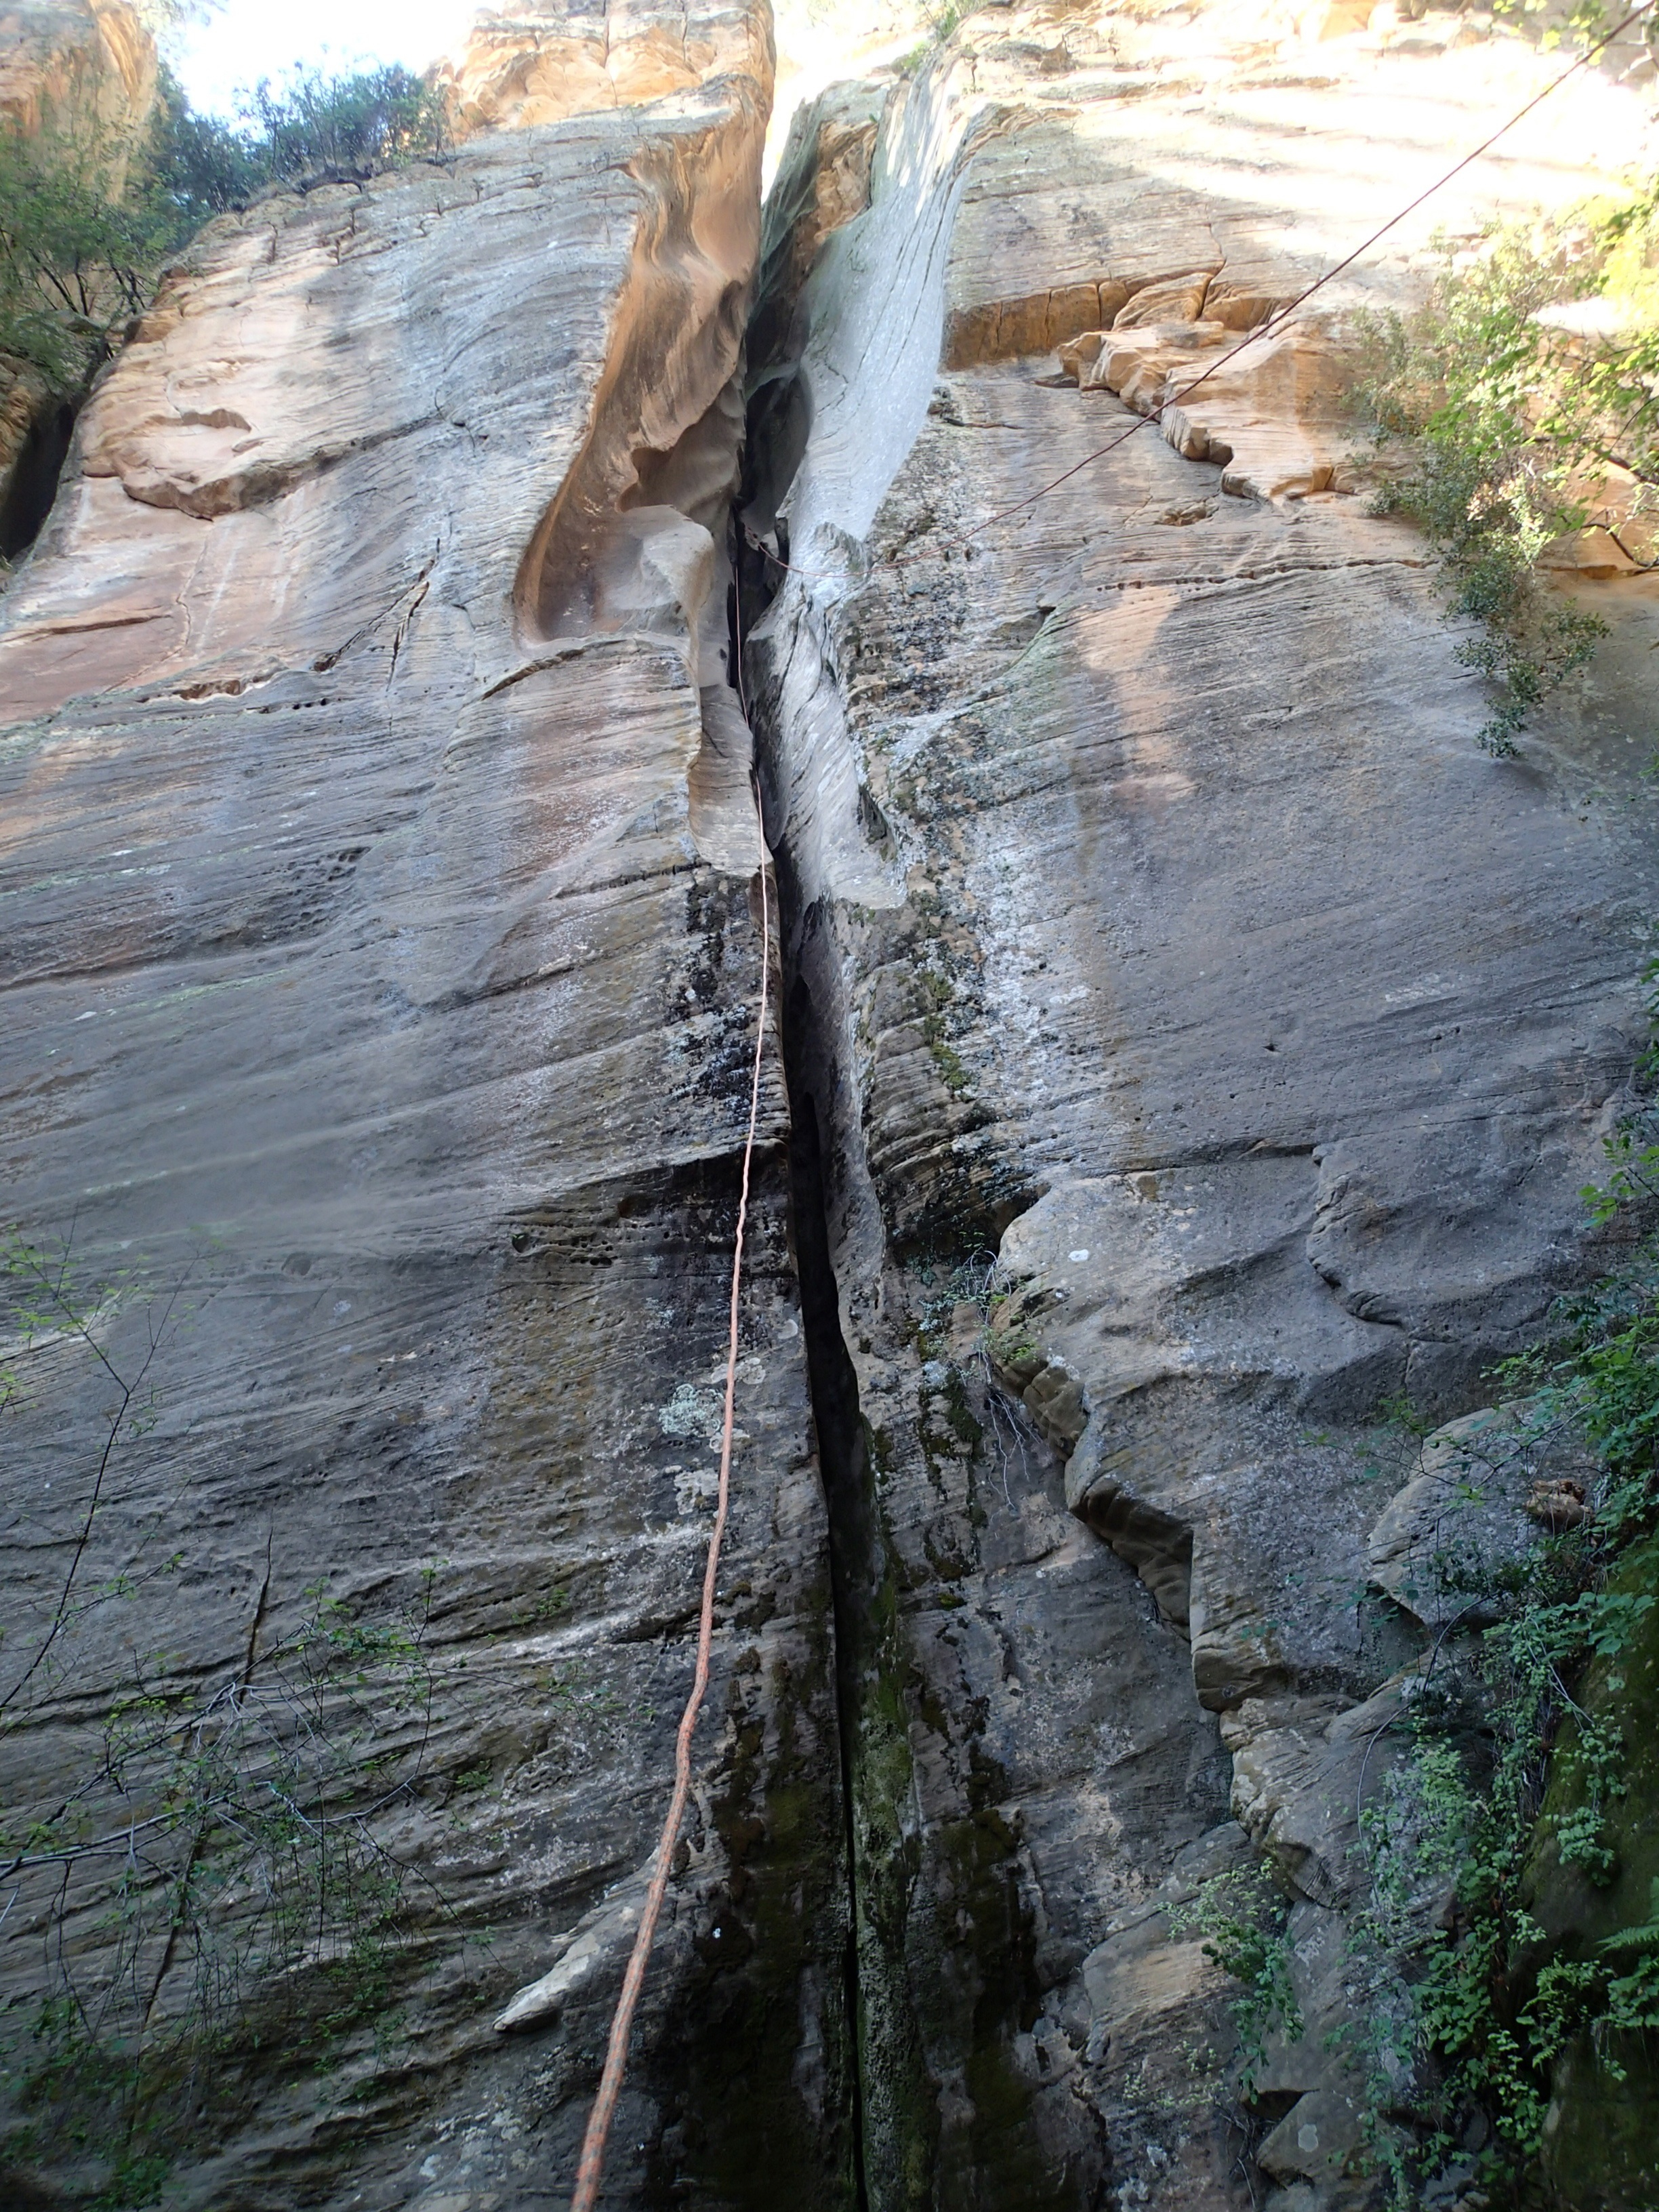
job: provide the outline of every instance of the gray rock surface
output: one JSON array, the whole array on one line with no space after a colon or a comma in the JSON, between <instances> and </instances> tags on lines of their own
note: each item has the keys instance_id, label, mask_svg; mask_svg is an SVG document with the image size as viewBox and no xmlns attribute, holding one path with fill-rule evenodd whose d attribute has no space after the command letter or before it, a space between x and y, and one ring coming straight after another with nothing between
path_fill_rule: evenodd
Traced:
<instances>
[{"instance_id":1,"label":"gray rock surface","mask_svg":"<svg viewBox=\"0 0 1659 2212\"><path fill-rule=\"evenodd\" d=\"M262 1695L321 1589L368 1631L422 1618L429 1700L418 1758L395 1710L362 1748L392 1761L379 1836L413 1883L385 1990L327 2041L322 1954L300 1955L264 2074L236 2067L169 2183L181 2205L533 2206L565 2201L621 1965L604 1934L656 1840L690 1671L715 1455L704 1414L722 1379L729 1258L761 961L757 833L735 842L699 696L725 684L711 536L673 503L734 466L742 416L729 406L758 236L758 167L769 83L764 12L710 14L717 62L672 100L472 139L444 164L264 200L204 234L95 395L48 531L0 604L3 1161L9 1220L72 1267L95 1312L90 1339L12 1346L3 1691L45 1640L76 1565L68 1625L14 1705L6 1743L8 1832L98 1776L110 1695ZM665 2191L728 2203L757 2160L793 2203L846 2201L845 1893L824 1525L787 1222L786 1104L775 1038L765 1066L739 1382L735 1496L694 1799L611 2162L613 2202ZM14 2047L64 1979L43 1956L56 1867L9 1886L3 1970ZM73 1863L68 1975L107 2008L116 1866ZM140 1956L152 2035L192 2020L189 1948L154 1941ZM105 1436L109 1379L144 1360L145 1418L118 1438L84 1555L75 1554ZM563 1972L556 2034L495 2033L515 1991ZM605 545L611 602L542 613ZM47 2166L74 2195L103 2186L109 2167L48 2145ZM644 515L631 570L615 537Z\"/></svg>"},{"instance_id":2,"label":"gray rock surface","mask_svg":"<svg viewBox=\"0 0 1659 2212\"><path fill-rule=\"evenodd\" d=\"M1372 1583L1426 1628L1442 1633L1464 1624L1489 1625L1504 1571L1520 1559L1540 1533L1540 1521L1526 1510L1536 1485L1537 1448L1525 1410L1486 1408L1442 1426L1424 1442L1416 1471L1389 1504L1370 1534L1368 1556Z\"/></svg>"},{"instance_id":3,"label":"gray rock surface","mask_svg":"<svg viewBox=\"0 0 1659 2212\"><path fill-rule=\"evenodd\" d=\"M941 2082L928 1902L989 1794L1035 1924L1073 1930L1091 1965L1038 1948L1026 2009L1076 2025L1071 2146L1097 2123L1115 2204L1219 2205L1243 2191L1237 2147L1200 2073L1170 2086L1179 2048L1226 2052L1228 2028L1190 1954L1163 1948L1145 1845L1096 1820L1115 1785L1103 1762L1055 1806L1038 1778L982 1756L1030 1695L1024 1638L975 1663L975 1588L939 1532L939 1391L1064 1462L1064 1500L1141 1578L1183 1675L1146 1783L1176 1853L1214 1824L1212 1714L1234 1758L1233 1807L1310 1908L1334 1914L1354 1893L1360 1812L1395 1759L1418 1629L1370 1592L1382 1408L1397 1395L1442 1420L1482 1401L1484 1372L1589 1266L1580 1206L1642 1032L1633 981L1654 871L1635 781L1640 658L1659 635L1653 586L1619 586L1620 632L1591 695L1554 713L1514 768L1480 757L1479 690L1458 672L1418 542L1340 487L1352 434L1331 394L1353 307L1406 300L1428 230L1519 199L1559 200L1543 132L1474 172L1334 291L1269 362L1243 361L1204 413L1140 431L1108 378L1080 389L1075 341L1114 322L1167 377L1178 329L1227 343L1394 210L1451 145L1476 143L1513 101L1512 52L1435 42L1432 72L1382 33L1324 48L1315 92L1260 18L1135 19L1040 9L984 13L881 109L868 205L823 242L771 362L750 520L765 608L750 650L790 937L791 1095L817 1124L847 1381L872 1437L867 1471L852 1435L842 1468L864 1571L854 1814L879 1826L897 1705L937 1822L897 1905L863 1906L867 2074L903 2076L918 2038ZM1285 2206L1347 2201L1354 2086L1318 2072L1291 2087L1303 2104L1261 2154ZM953 1705L934 1693L925 1609L890 1611L877 1565L900 1560L901 1591L946 1579L964 1672ZM1643 128L1628 95L1594 85L1548 143L1576 149ZM1040 2138L1054 2203L1095 2203L1095 2166ZM912 2123L929 2156L975 2125L951 2091ZM1150 2067L1099 2069L1114 2026ZM895 2171L873 2201L921 2203Z\"/></svg>"}]
</instances>

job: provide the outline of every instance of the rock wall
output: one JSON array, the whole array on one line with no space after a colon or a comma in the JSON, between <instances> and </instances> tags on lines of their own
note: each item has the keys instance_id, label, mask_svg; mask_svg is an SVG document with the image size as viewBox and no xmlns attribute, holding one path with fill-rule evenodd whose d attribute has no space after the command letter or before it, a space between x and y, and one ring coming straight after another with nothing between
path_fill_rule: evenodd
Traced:
<instances>
[{"instance_id":1,"label":"rock wall","mask_svg":"<svg viewBox=\"0 0 1659 2212\"><path fill-rule=\"evenodd\" d=\"M0 115L31 137L46 129L99 128L120 137L139 126L148 113L156 81L157 55L141 13L125 0L15 0L0 15Z\"/></svg>"},{"instance_id":2,"label":"rock wall","mask_svg":"<svg viewBox=\"0 0 1659 2212\"><path fill-rule=\"evenodd\" d=\"M896 2212L1358 2204L1353 2089L1332 2058L1356 1820L1433 1619L1413 1611L1410 1562L1441 1462L1391 1506L1375 1442L1387 1401L1452 1422L1483 1403L1483 1371L1589 1267L1577 1194L1619 1110L1640 1033L1638 924L1655 898L1651 789L1640 777L1659 605L1651 579L1572 579L1614 624L1589 680L1503 766L1474 745L1485 712L1410 532L1364 512L1342 397L1355 307L1407 299L1431 230L1575 198L1644 152L1642 94L1589 75L1268 343L1182 400L1177 389L1520 104L1556 64L1470 19L1358 28L1342 13L989 6L904 70L834 89L796 117L761 224L772 36L763 8L596 10L549 4L487 20L448 76L471 135L444 163L264 200L206 231L94 395L49 526L0 605L3 1172L19 1233L81 1288L8 1345L7 1800L60 1836L66 1796L119 1797L124 1697L181 1716L269 1702L307 1636L412 1638L424 1707L381 1700L352 1742L387 1778L369 1832L407 1880L390 1946L324 1917L162 2153L179 2205L518 2212L564 2203L671 1766L707 1528L764 897L782 926L744 1315L734 1513L689 1823L613 2142L607 2203ZM42 2133L42 2000L168 2044L200 2001L188 1929L124 1937L122 1852L17 1852L1 1954L17 2202L137 2201L129 2138ZM1168 1909L1258 1849L1283 1872L1306 2036L1272 2051L1251 2112L1231 2102L1224 1978ZM754 722L769 859L747 798Z\"/></svg>"},{"instance_id":3,"label":"rock wall","mask_svg":"<svg viewBox=\"0 0 1659 2212\"><path fill-rule=\"evenodd\" d=\"M325 1971L352 1926L289 1960L275 2049L229 2051L196 2130L170 2149L175 2201L204 2206L553 2204L567 2193L690 1673L762 939L756 827L734 848L726 800L747 774L705 738L699 692L725 683L714 543L684 511L686 434L723 502L742 425L732 383L756 257L770 40L764 9L690 18L691 48L714 59L667 99L476 137L444 164L263 200L204 234L85 411L52 522L1 605L7 1213L37 1248L67 1255L92 1310L86 1340L38 1333L9 1348L7 1633L9 1806L41 1818L102 1771L110 1697L274 1697L318 1586L368 1629L422 1623L431 1705L412 1765L407 1711L383 1711L362 1752L391 1762L384 1846L419 1876L384 1988L331 2030ZM824 1523L787 1227L785 1091L775 1048L767 1060L745 1309L736 1498L695 1798L611 2160L614 2200L735 2203L848 2201L845 1893ZM4 1926L9 2089L27 2132L40 2002L64 1990L116 2024L119 1857L73 1860L67 1904L28 1866ZM0 2192L81 2203L106 2186L123 2146L94 2135L88 2151L48 2141ZM193 1962L161 1931L135 1964L151 2038L190 2023ZM144 1375L145 1416L117 1435L107 1490L88 1514L106 1427L100 1363ZM517 1990L542 1983L517 2035L493 2026Z\"/></svg>"},{"instance_id":4,"label":"rock wall","mask_svg":"<svg viewBox=\"0 0 1659 2212\"><path fill-rule=\"evenodd\" d=\"M1428 234L1593 190L1586 149L1632 159L1649 126L1632 91L1582 80L1299 314L1182 402L1178 391L1515 110L1551 66L1456 16L1317 43L1256 11L1174 15L1054 8L982 10L914 79L837 94L799 122L770 207L810 230L853 125L877 117L867 204L805 258L773 240L748 490L752 677L789 933L788 1034L797 1141L814 1142L838 1310L823 1323L845 1414L839 1451L823 1431L842 1553L871 2203L1239 2205L1265 2189L1276 2212L1368 2201L1376 2183L1353 2171L1364 2092L1328 2039L1352 2030L1340 1962L1359 1809L1393 1756L1383 1744L1425 1632L1376 1595L1376 1425L1390 1399L1442 1419L1483 1401L1483 1372L1586 1267L1581 1205L1643 1031L1632 980L1654 884L1650 804L1637 797L1644 656L1659 635L1653 585L1607 586L1616 635L1586 697L1549 716L1521 763L1498 768L1473 743L1483 714L1409 532L1368 515L1351 456L1354 309L1407 301ZM1274 2053L1252 2111L1230 2107L1211 2074L1231 2038L1200 1941L1170 1941L1167 1911L1249 1841L1288 1881L1304 2038Z\"/></svg>"},{"instance_id":5,"label":"rock wall","mask_svg":"<svg viewBox=\"0 0 1659 2212\"><path fill-rule=\"evenodd\" d=\"M33 139L46 131L109 145L115 177L125 173L125 149L149 114L156 84L157 58L154 43L137 14L123 0L30 1L0 13L0 128ZM73 423L73 413L33 364L0 352L0 565L30 544L49 506Z\"/></svg>"}]
</instances>

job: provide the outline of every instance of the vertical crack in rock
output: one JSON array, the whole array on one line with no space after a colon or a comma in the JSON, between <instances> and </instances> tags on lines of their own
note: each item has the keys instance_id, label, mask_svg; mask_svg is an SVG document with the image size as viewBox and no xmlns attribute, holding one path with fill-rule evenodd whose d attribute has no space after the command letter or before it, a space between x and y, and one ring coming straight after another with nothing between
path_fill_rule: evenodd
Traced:
<instances>
[{"instance_id":1,"label":"vertical crack in rock","mask_svg":"<svg viewBox=\"0 0 1659 2212\"><path fill-rule=\"evenodd\" d=\"M1113 1557L1066 1516L1060 1461L992 1369L983 1328L987 1249L1035 1194L954 1067L943 1027L939 932L903 893L887 826L847 743L836 628L860 586L772 594L781 572L760 545L787 556L790 506L804 465L874 480L905 437L915 375L931 380L930 300L969 143L982 143L981 118L968 118L957 141L924 91L890 122L910 203L881 216L902 296L892 318L901 359L872 428L874 459L841 428L822 453L803 355L848 343L823 295L825 239L860 220L887 94L842 87L799 118L771 199L751 342L750 435L739 511L738 565L746 682L780 880L794 1237L814 1409L830 1518L849 1855L862 2201L873 2212L1097 2205L1112 2172L1107 2131L1076 2080L1090 2036L1078 1928L1106 1916L1076 1912L1070 1890L1103 1887L1090 1837L1043 1802L1057 1783L1089 1783L1086 1710L1110 1699L1130 1717L1129 1735L1174 1727L1199 1829L1222 1812L1211 1735L1192 1701L1184 1653Z\"/></svg>"},{"instance_id":2,"label":"vertical crack in rock","mask_svg":"<svg viewBox=\"0 0 1659 2212\"><path fill-rule=\"evenodd\" d=\"M830 1503L853 1887L865 2185L872 2212L1136 2204L1219 2212L1262 2179L1324 2212L1346 2201L1357 2090L1327 2042L1344 2001L1309 1981L1353 1881L1366 1730L1392 1725L1410 1652L1365 1601L1371 1427L1391 1392L1442 1418L1464 1407L1579 1261L1572 1183L1623 1081L1629 952L1601 922L1542 894L1558 838L1578 841L1610 899L1637 878L1589 822L1487 774L1413 548L1345 496L1339 324L1311 321L1184 410L1164 404L1186 354L1226 343L1315 274L1301 214L1328 204L1336 167L1259 190L1255 169L1194 173L1175 82L1068 84L1063 116L978 18L905 83L837 88L798 117L768 208L749 368L750 442L741 509L747 691L780 872L797 1249L812 1315L811 1384ZM1234 2037L1200 1941L1171 1940L1168 1911L1255 1846L1283 1878L1309 2033L1274 2047L1270 2103L1210 2094L1187 2063L1202 2050L1224 2081ZM1104 410L1162 410L1161 427L1098 465ZM1565 1016L1564 972L1605 1025ZM1577 1103L1537 1079L1544 1066L1573 1067Z\"/></svg>"},{"instance_id":3,"label":"vertical crack in rock","mask_svg":"<svg viewBox=\"0 0 1659 2212\"><path fill-rule=\"evenodd\" d=\"M849 1909L845 1972L848 2018L851 2025L852 2124L857 2212L869 2212L863 2008L860 2000L861 1869L857 1760L860 1657L879 1571L878 1544L871 1510L869 1453L858 1406L857 1378L841 1331L839 1296L830 1246L820 1128L810 1079L811 1011L799 989L784 1009L783 1034L792 1124L790 1151L792 1221L815 1425L829 1519L836 1647L836 1691Z\"/></svg>"},{"instance_id":4,"label":"vertical crack in rock","mask_svg":"<svg viewBox=\"0 0 1659 2212\"><path fill-rule=\"evenodd\" d=\"M72 439L77 406L47 389L20 363L0 362L0 558L13 562L32 546L49 515Z\"/></svg>"},{"instance_id":5,"label":"vertical crack in rock","mask_svg":"<svg viewBox=\"0 0 1659 2212\"><path fill-rule=\"evenodd\" d=\"M642 155L630 167L647 193L585 442L520 561L513 599L520 638L533 654L661 641L684 657L702 737L686 775L687 827L705 867L750 884L765 866L752 792L753 738L740 699L732 531L744 443L744 349L757 256L757 149L717 131ZM845 1729L833 1746L815 1736L809 1707L827 1702L843 1581L839 1538L831 1540L830 1603L809 1651L786 1657L763 1697L732 1688L727 1741L676 1854L681 1921L693 1896L695 1964L682 1958L682 1984L636 2068L635 2087L659 2096L669 2122L647 2152L646 2185L651 2201L711 2188L720 2203L863 2206L850 1914L836 1890L847 1885L846 1845L828 1811L844 1802ZM835 1417L835 1373L809 1210L798 1286L830 1514L836 1515L849 1440ZM632 1938L634 1887L592 1911L563 1959L508 2007L502 2026L529 2026L566 2001L574 1959L585 1973L589 1951L621 1955ZM741 1635L759 1635L773 1599L731 1563L720 1589ZM844 1923L846 1964L837 1983L829 1938ZM767 1209L764 1131L755 1204ZM734 1672L759 1672L753 1649Z\"/></svg>"}]
</instances>

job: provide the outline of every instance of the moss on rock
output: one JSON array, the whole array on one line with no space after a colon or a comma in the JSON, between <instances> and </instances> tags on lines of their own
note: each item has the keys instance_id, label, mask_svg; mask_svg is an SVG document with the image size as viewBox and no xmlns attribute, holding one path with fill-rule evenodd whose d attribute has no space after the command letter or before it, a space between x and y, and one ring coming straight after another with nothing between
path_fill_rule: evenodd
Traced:
<instances>
[{"instance_id":1,"label":"moss on rock","mask_svg":"<svg viewBox=\"0 0 1659 2212\"><path fill-rule=\"evenodd\" d=\"M1654 1883L1659 1872L1659 1606L1648 1612L1619 1658L1595 1660L1578 1693L1584 1713L1621 1729L1626 1747L1622 1793L1607 1797L1601 1814L1603 1836L1614 1857L1611 1881L1597 1885L1581 1869L1562 1862L1558 1839L1565 1825L1586 1809L1589 1786L1583 1765L1571 1756L1579 1730L1569 1721L1558 1744L1528 1881L1530 1908L1557 1958L1577 1961L1596 1959L1607 1938L1650 1919ZM1554 2203L1574 2212L1654 2212L1659 2206L1659 2051L1651 2037L1601 2033L1578 2036L1557 2061L1541 2153L1541 2171ZM1608 1586L1616 1594L1651 1595L1659 1584L1659 1539L1650 1539L1628 1557Z\"/></svg>"}]
</instances>

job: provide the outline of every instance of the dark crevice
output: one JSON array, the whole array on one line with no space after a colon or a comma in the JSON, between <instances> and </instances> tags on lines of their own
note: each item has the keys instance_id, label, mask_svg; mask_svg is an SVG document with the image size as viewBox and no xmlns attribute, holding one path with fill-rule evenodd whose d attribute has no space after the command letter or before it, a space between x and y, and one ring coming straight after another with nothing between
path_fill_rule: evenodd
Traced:
<instances>
[{"instance_id":1,"label":"dark crevice","mask_svg":"<svg viewBox=\"0 0 1659 2212\"><path fill-rule=\"evenodd\" d=\"M816 1100L800 1082L803 1016L810 1024L810 1005L799 982L785 1000L783 1034L792 1123L790 1157L793 1231L812 1405L829 1519L832 1603L836 1637L838 1729L849 1909L845 1960L847 2014L851 2036L855 2197L858 2212L868 2212L860 1994L858 1972L859 1878L854 1758L860 1691L860 1625L876 1543L866 1498L869 1471L855 1375L841 1328L838 1293L830 1254L821 1139Z\"/></svg>"},{"instance_id":2,"label":"dark crevice","mask_svg":"<svg viewBox=\"0 0 1659 2212\"><path fill-rule=\"evenodd\" d=\"M69 400L49 398L36 412L27 434L0 508L0 554L8 562L15 561L33 544L51 513L76 426L76 409Z\"/></svg>"},{"instance_id":3,"label":"dark crevice","mask_svg":"<svg viewBox=\"0 0 1659 2212\"><path fill-rule=\"evenodd\" d=\"M1067 2152L1057 2179L1036 2125L1032 2088L1011 2057L1042 2008L1035 1923L1021 1873L1018 1826L1003 1813L1008 1778L981 1746L973 1711L947 1711L910 1646L904 1616L908 1571L882 1524L877 1481L891 1440L868 1424L843 1321L837 1267L849 1265L842 1212L864 1180L849 1156L846 1007L833 921L791 848L791 763L772 670L776 646L744 653L782 584L790 547L784 507L805 454L812 425L806 384L797 372L804 318L769 313L764 284L751 322L744 469L732 507L730 660L740 673L768 839L775 860L782 969L781 1031L790 1118L790 1215L811 1397L827 1513L848 1925L845 1971L857 2212L941 2204L1054 2208L1079 2200ZM1036 1194L999 1187L939 1194L951 1243L975 1249ZM947 1817L917 1826L912 1816L915 1731L959 1765L960 1802ZM970 2117L945 2113L943 2081L958 2061ZM881 1235L888 1257L903 1256L884 1206ZM880 814L864 823L872 842L891 833Z\"/></svg>"},{"instance_id":4,"label":"dark crevice","mask_svg":"<svg viewBox=\"0 0 1659 2212\"><path fill-rule=\"evenodd\" d=\"M868 1911L861 1891L858 1757L872 1613L882 1579L881 1547L873 1510L873 1474L855 1370L844 1337L830 1221L823 1117L837 1060L800 965L800 947L811 928L784 832L787 811L764 717L756 714L744 647L783 579L755 538L780 529L775 514L805 451L808 422L804 393L793 375L769 375L762 361L762 382L748 404L741 477L732 507L729 665L737 677L755 743L754 770L767 841L775 856L783 975L780 1024L790 1120L790 1218L812 1410L828 1523L848 1919L843 1972L851 2087L854 2207L870 2212L871 2177L868 2136L868 2010L860 1971L860 1936Z\"/></svg>"}]
</instances>

